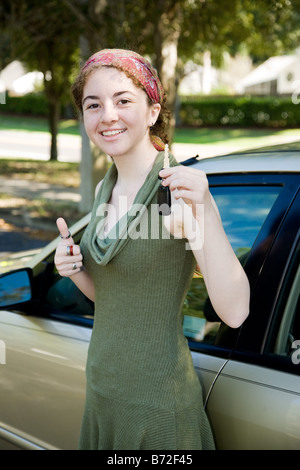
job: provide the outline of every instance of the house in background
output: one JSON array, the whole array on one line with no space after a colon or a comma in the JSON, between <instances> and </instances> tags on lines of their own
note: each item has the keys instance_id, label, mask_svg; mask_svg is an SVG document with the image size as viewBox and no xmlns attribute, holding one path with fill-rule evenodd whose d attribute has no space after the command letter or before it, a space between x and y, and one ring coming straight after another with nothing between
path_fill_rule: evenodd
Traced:
<instances>
[{"instance_id":1,"label":"house in background","mask_svg":"<svg viewBox=\"0 0 300 470\"><path fill-rule=\"evenodd\" d=\"M236 92L240 94L271 95L292 95L295 90L299 88L300 80L300 53L298 52L293 55L276 56L270 58L251 72L239 82L236 88Z\"/></svg>"},{"instance_id":2,"label":"house in background","mask_svg":"<svg viewBox=\"0 0 300 470\"><path fill-rule=\"evenodd\" d=\"M223 65L219 68L212 67L210 53L211 52L207 51L203 55L203 65L197 65L190 61L185 65L185 76L181 81L179 87L179 95L196 95L223 94L225 93L230 95L235 94L236 85L253 69L251 58L244 54L237 54L233 57L228 53L223 53Z\"/></svg>"},{"instance_id":3,"label":"house in background","mask_svg":"<svg viewBox=\"0 0 300 470\"><path fill-rule=\"evenodd\" d=\"M185 77L181 81L178 88L179 94L186 95L195 95L200 94L209 95L213 87L217 85L217 71L212 67L211 62L211 56L210 51L205 51L203 55L203 65L195 65L192 61L188 61L185 67Z\"/></svg>"},{"instance_id":4,"label":"house in background","mask_svg":"<svg viewBox=\"0 0 300 470\"><path fill-rule=\"evenodd\" d=\"M18 61L13 61L4 68L0 73L0 92L5 92L13 96L18 96L26 94L31 92L35 90L36 86L40 86L43 80L43 73L36 71L31 72L27 72L22 63Z\"/></svg>"}]
</instances>

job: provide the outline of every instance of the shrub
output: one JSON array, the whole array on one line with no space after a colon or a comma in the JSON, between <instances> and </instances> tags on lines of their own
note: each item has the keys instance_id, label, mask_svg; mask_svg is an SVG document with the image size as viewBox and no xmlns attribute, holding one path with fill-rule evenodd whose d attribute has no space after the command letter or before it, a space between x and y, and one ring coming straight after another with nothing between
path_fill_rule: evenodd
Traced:
<instances>
[{"instance_id":1,"label":"shrub","mask_svg":"<svg viewBox=\"0 0 300 470\"><path fill-rule=\"evenodd\" d=\"M179 119L181 126L210 127L228 126L235 127L268 127L270 128L299 127L300 123L300 105L294 104L290 97L281 97L235 96L231 97L227 96L217 97L186 96L180 98ZM1 106L0 110L17 115L47 116L48 112L48 106L46 98L43 93L31 93L20 97L6 97L6 104ZM61 117L74 117L74 111L70 104L69 106L62 106L61 113Z\"/></svg>"},{"instance_id":2,"label":"shrub","mask_svg":"<svg viewBox=\"0 0 300 470\"><path fill-rule=\"evenodd\" d=\"M45 116L48 114L48 106L46 98L43 93L31 93L23 96L17 97L13 97L7 96L6 103L2 110L6 113L10 113L22 115Z\"/></svg>"},{"instance_id":3,"label":"shrub","mask_svg":"<svg viewBox=\"0 0 300 470\"><path fill-rule=\"evenodd\" d=\"M1 106L0 110L6 113L6 114L23 115L42 117L48 116L48 105L46 97L44 93L30 93L23 96L13 97L7 95L5 105ZM71 103L69 104L61 106L61 117L66 118L75 118L75 112L73 107Z\"/></svg>"},{"instance_id":4,"label":"shrub","mask_svg":"<svg viewBox=\"0 0 300 470\"><path fill-rule=\"evenodd\" d=\"M214 126L253 127L268 127L272 128L297 127L300 125L300 105L294 104L290 98L276 97L259 97L238 96L234 97L182 97L179 112L180 124L188 126L201 126L205 127Z\"/></svg>"}]
</instances>

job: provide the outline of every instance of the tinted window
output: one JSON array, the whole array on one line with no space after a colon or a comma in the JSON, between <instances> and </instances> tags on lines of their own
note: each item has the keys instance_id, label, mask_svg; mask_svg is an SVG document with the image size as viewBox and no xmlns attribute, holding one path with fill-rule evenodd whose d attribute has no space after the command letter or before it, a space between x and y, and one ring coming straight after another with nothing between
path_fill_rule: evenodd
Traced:
<instances>
[{"instance_id":1,"label":"tinted window","mask_svg":"<svg viewBox=\"0 0 300 470\"><path fill-rule=\"evenodd\" d=\"M287 300L278 335L275 347L275 353L292 359L294 363L300 364L300 356L299 352L300 344L300 268L299 268L293 285Z\"/></svg>"},{"instance_id":2,"label":"tinted window","mask_svg":"<svg viewBox=\"0 0 300 470\"><path fill-rule=\"evenodd\" d=\"M92 326L94 311L94 303L89 300L77 287L70 278L62 277L58 274L54 265L53 270L49 277L50 286L48 287L43 306L44 313L49 317L76 324L87 326Z\"/></svg>"},{"instance_id":3,"label":"tinted window","mask_svg":"<svg viewBox=\"0 0 300 470\"><path fill-rule=\"evenodd\" d=\"M219 209L225 231L232 246L235 252L243 265L263 224L275 201L280 191L281 187L263 186L224 186L222 187L211 187L210 189ZM210 303L202 276L196 273L193 280L183 308L184 318L184 332L187 337L197 341L213 342L220 325L220 322Z\"/></svg>"},{"instance_id":4,"label":"tinted window","mask_svg":"<svg viewBox=\"0 0 300 470\"><path fill-rule=\"evenodd\" d=\"M239 187L222 187L210 188L219 209L225 231L232 246L237 256L241 255L250 250L266 218L278 195L281 188L277 187L264 187L243 186Z\"/></svg>"},{"instance_id":5,"label":"tinted window","mask_svg":"<svg viewBox=\"0 0 300 470\"><path fill-rule=\"evenodd\" d=\"M56 280L49 289L46 297L45 306L49 313L63 314L64 313L76 315L84 317L92 317L94 313L94 305L78 288L71 279L65 277L61 278L59 275L55 275Z\"/></svg>"},{"instance_id":6,"label":"tinted window","mask_svg":"<svg viewBox=\"0 0 300 470\"><path fill-rule=\"evenodd\" d=\"M278 328L271 329L271 336L275 336L276 340L274 345L271 337L269 342L270 346L270 352L280 356L281 358L290 361L295 365L300 364L300 278L299 255L299 245L295 255L289 265L289 269L286 274L285 278L286 280L283 284L282 290L278 304L277 312L274 323L276 324L276 317L279 317L279 327Z\"/></svg>"},{"instance_id":7,"label":"tinted window","mask_svg":"<svg viewBox=\"0 0 300 470\"><path fill-rule=\"evenodd\" d=\"M94 305L77 287L70 278L61 277L58 273L53 261L53 253L49 258L45 260L48 272L46 276L47 292L45 295L43 306L44 312L51 317L72 323L91 326L94 313ZM75 244L79 244L85 229L85 227L73 236L74 242Z\"/></svg>"}]
</instances>

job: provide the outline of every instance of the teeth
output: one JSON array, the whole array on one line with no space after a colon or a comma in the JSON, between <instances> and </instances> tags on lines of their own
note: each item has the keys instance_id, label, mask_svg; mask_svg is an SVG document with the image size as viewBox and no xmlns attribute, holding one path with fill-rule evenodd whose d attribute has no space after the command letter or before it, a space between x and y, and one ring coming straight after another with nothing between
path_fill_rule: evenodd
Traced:
<instances>
[{"instance_id":1,"label":"teeth","mask_svg":"<svg viewBox=\"0 0 300 470\"><path fill-rule=\"evenodd\" d=\"M105 136L113 136L121 133L125 131L126 130L116 130L114 131L106 131L102 132L102 135Z\"/></svg>"}]
</instances>

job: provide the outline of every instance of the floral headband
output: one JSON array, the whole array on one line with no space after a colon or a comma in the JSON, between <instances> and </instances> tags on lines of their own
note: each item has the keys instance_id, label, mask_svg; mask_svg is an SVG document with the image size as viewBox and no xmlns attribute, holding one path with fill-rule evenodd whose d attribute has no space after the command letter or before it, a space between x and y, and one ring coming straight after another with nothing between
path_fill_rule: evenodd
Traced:
<instances>
[{"instance_id":1,"label":"floral headband","mask_svg":"<svg viewBox=\"0 0 300 470\"><path fill-rule=\"evenodd\" d=\"M161 103L164 95L162 85L156 72L149 62L140 55L132 51L119 49L104 49L93 54L87 61L83 67L82 72L92 64L97 64L109 66L113 66L128 73L136 78L142 85L150 99L154 103Z\"/></svg>"}]
</instances>

